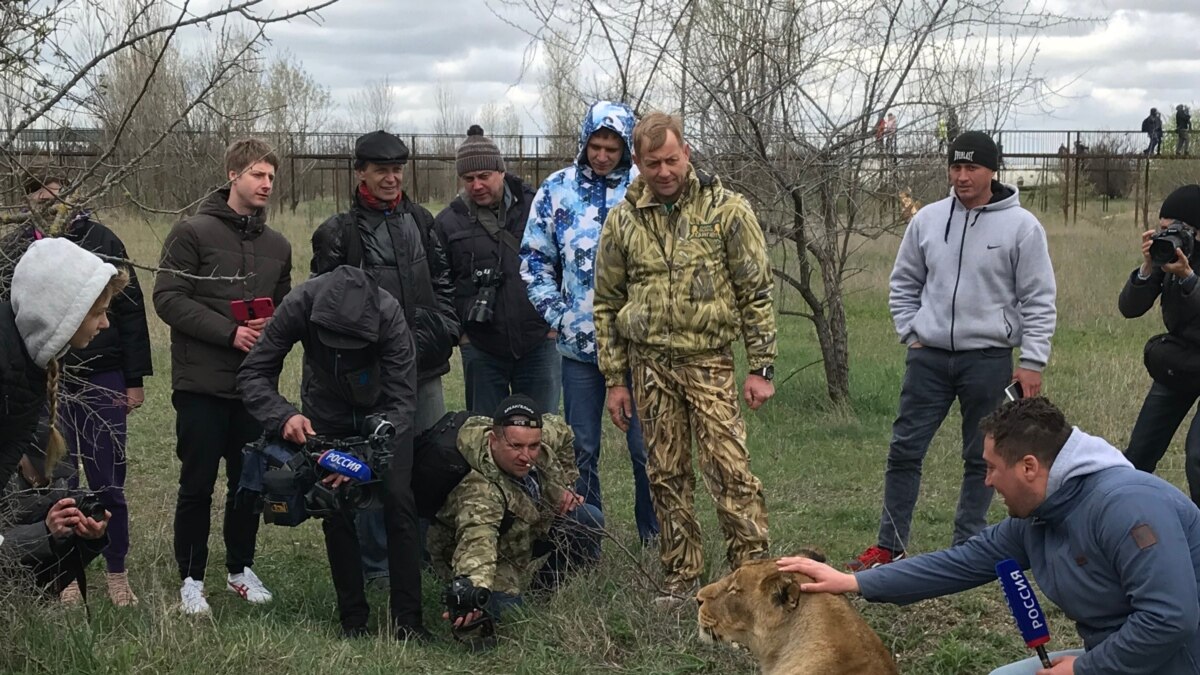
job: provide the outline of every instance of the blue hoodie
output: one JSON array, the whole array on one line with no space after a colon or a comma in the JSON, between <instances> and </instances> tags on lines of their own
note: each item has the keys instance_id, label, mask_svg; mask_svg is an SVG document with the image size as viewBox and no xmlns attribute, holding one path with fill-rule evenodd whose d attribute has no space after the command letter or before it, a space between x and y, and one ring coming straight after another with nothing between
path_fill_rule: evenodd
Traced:
<instances>
[{"instance_id":1,"label":"blue hoodie","mask_svg":"<svg viewBox=\"0 0 1200 675\"><path fill-rule=\"evenodd\" d=\"M995 563L1011 557L1024 569L1031 569L1041 590L1073 620L1087 652L1073 664L1077 675L1192 675L1200 672L1200 510L1174 486L1151 474L1135 470L1120 452L1102 439L1075 429L1051 466L1045 499L1028 518L1007 518L956 547L900 561L856 574L861 594L868 600L903 604L954 593L995 581Z\"/></svg>"},{"instance_id":2,"label":"blue hoodie","mask_svg":"<svg viewBox=\"0 0 1200 675\"><path fill-rule=\"evenodd\" d=\"M622 200L637 171L632 162L632 135L635 119L632 111L626 104L600 101L591 106L582 123L578 154L574 164L550 175L537 192L521 244L521 274L527 285L530 301L548 324L558 332L558 350L568 358L587 363L597 363L593 310L595 254L603 224L609 210ZM587 162L586 146L591 135L601 127L616 132L625 141L624 153L616 168L603 178L596 176Z\"/></svg>"}]
</instances>

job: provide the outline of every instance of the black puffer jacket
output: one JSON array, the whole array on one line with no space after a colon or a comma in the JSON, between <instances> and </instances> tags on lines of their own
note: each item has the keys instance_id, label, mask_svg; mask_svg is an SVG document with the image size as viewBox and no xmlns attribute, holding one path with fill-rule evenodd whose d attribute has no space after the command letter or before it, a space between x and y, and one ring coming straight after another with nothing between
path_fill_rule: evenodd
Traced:
<instances>
[{"instance_id":1,"label":"black puffer jacket","mask_svg":"<svg viewBox=\"0 0 1200 675\"><path fill-rule=\"evenodd\" d=\"M277 309L275 316L238 371L238 386L247 409L270 434L279 435L286 420L300 412L279 393L276 384L285 358L297 341L304 346L304 376L301 387L301 400L304 412L320 435L341 435L358 433L366 415L382 411L396 427L398 441L411 447L413 418L416 407L416 374L412 340L399 305L389 293L381 291L361 269L344 266L300 284ZM365 340L370 345L362 349L334 349L322 342L317 331L321 327Z\"/></svg>"},{"instance_id":2,"label":"black puffer jacket","mask_svg":"<svg viewBox=\"0 0 1200 675\"><path fill-rule=\"evenodd\" d=\"M1143 281L1138 278L1139 267L1132 272L1121 292L1118 301L1118 309L1125 318L1135 318L1143 315L1153 307L1155 300L1161 298L1162 316L1167 332L1192 344L1200 352L1200 292L1196 277L1182 283L1175 275L1166 273L1160 268L1155 268L1148 279ZM1193 254L1191 264L1194 269L1200 269L1200 254Z\"/></svg>"},{"instance_id":3,"label":"black puffer jacket","mask_svg":"<svg viewBox=\"0 0 1200 675\"><path fill-rule=\"evenodd\" d=\"M132 267L126 267L131 280L123 292L112 300L110 307L111 326L98 334L85 349L69 351L64 362L70 368L84 373L118 371L123 373L127 387L142 387L144 377L152 375L153 370L144 299L136 272ZM124 244L111 229L91 219L86 212L77 216L64 230L63 235L84 249L113 258L129 259Z\"/></svg>"},{"instance_id":4,"label":"black puffer jacket","mask_svg":"<svg viewBox=\"0 0 1200 675\"><path fill-rule=\"evenodd\" d=\"M0 303L0 485L5 485L13 474L22 455L39 453L38 422L46 403L46 372L35 364L29 355L15 323L15 314L10 303Z\"/></svg>"},{"instance_id":5,"label":"black puffer jacket","mask_svg":"<svg viewBox=\"0 0 1200 675\"><path fill-rule=\"evenodd\" d=\"M232 346L237 326L232 314L231 301L268 297L278 306L291 287L291 246L282 235L266 226L264 212L248 216L240 216L228 206L229 188L213 192L201 205L197 214L176 224L164 241L161 267L207 278L197 280L163 272L157 275L153 295L154 307L160 318L171 327L172 389L233 399L237 399L236 372L245 354ZM242 277L234 283L216 277Z\"/></svg>"},{"instance_id":6,"label":"black puffer jacket","mask_svg":"<svg viewBox=\"0 0 1200 675\"><path fill-rule=\"evenodd\" d=\"M521 358L545 339L550 328L529 300L526 283L521 279L519 254L503 242L493 239L473 215L463 196L459 195L435 219L435 231L448 253L455 294L454 303L460 322L472 345L489 354L506 358ZM493 321L487 324L470 324L465 321L468 311L480 293L473 276L476 269L500 268L502 279L497 290ZM517 176L506 175L504 180L514 201L506 210L504 227L519 244L522 239L535 192Z\"/></svg>"},{"instance_id":7,"label":"black puffer jacket","mask_svg":"<svg viewBox=\"0 0 1200 675\"><path fill-rule=\"evenodd\" d=\"M418 380L422 382L445 374L450 371L449 361L460 334L453 303L453 291L446 254L437 238L432 236L433 218L429 211L404 196L395 211L383 212L367 207L355 194L350 212L334 215L317 228L312 237L313 255L310 268L314 275L323 274L345 264L362 268L384 289L400 302L416 342ZM391 251L381 251L378 246L390 243ZM351 229L352 223L357 225L357 232ZM357 246L351 237L358 236Z\"/></svg>"}]
</instances>

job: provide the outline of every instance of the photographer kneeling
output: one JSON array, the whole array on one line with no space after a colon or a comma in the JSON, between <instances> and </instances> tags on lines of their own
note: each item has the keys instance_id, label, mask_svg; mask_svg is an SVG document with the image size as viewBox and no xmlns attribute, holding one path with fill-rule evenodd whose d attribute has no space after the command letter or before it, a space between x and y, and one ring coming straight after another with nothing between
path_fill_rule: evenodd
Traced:
<instances>
[{"instance_id":1,"label":"photographer kneeling","mask_svg":"<svg viewBox=\"0 0 1200 675\"><path fill-rule=\"evenodd\" d=\"M456 636L476 648L489 646L493 638L493 623L509 608L521 605L523 591L554 590L572 567L585 567L599 560L604 515L571 489L577 478L571 429L560 416L543 414L531 398L515 394L503 400L492 418L469 417L457 434L457 448L471 468L447 497L428 532L428 546L435 570L444 578L454 577L446 595L447 614Z\"/></svg>"},{"instance_id":2,"label":"photographer kneeling","mask_svg":"<svg viewBox=\"0 0 1200 675\"><path fill-rule=\"evenodd\" d=\"M238 371L238 386L248 411L261 423L269 436L279 437L307 451L313 436L357 436L369 415L381 415L396 428L388 461L373 468L382 470L382 496L387 534L391 594L390 601L392 628L397 639L426 639L429 635L422 625L416 512L411 489L412 449L412 422L415 410L416 373L413 340L399 303L358 268L343 266L301 284L286 296ZM359 545L355 530L353 504L343 504L325 516L322 524L343 635L352 638L367 634L368 612ZM297 341L304 346L304 374L301 389L303 415L278 392L277 382L287 355ZM347 494L338 490L353 487L352 480L332 470L315 489L327 495Z\"/></svg>"},{"instance_id":3,"label":"photographer kneeling","mask_svg":"<svg viewBox=\"0 0 1200 675\"><path fill-rule=\"evenodd\" d=\"M1142 233L1143 264L1132 272L1120 294L1118 304L1121 314L1127 318L1140 317L1152 308L1156 299L1161 298L1162 315L1167 332L1150 338L1144 349L1144 364L1154 380L1132 431L1126 455L1135 468L1152 473L1167 449L1175 432L1200 395L1200 294L1197 290L1198 277L1194 269L1200 261L1200 252L1195 244L1195 228L1200 226L1200 184L1179 187L1167 197L1160 208L1160 228ZM1200 506L1200 416L1194 417L1185 440L1185 465L1191 500Z\"/></svg>"},{"instance_id":4,"label":"photographer kneeling","mask_svg":"<svg viewBox=\"0 0 1200 675\"><path fill-rule=\"evenodd\" d=\"M70 489L68 482L73 471L67 462L60 463L48 482L44 468L45 455L34 450L20 459L19 468L2 492L3 516L4 527L0 527L0 551L9 562L16 562L20 568L30 573L36 586L52 597L58 597L67 586L81 577L88 564L100 554L109 543L106 532L110 513L102 506L99 495ZM43 419L41 439L49 438L49 428Z\"/></svg>"}]
</instances>

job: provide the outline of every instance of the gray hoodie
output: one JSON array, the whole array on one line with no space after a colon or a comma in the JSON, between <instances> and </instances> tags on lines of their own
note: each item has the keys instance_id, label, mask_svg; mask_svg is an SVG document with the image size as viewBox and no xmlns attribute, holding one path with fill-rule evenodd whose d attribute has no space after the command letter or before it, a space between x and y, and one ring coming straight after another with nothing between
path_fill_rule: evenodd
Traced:
<instances>
[{"instance_id":1,"label":"gray hoodie","mask_svg":"<svg viewBox=\"0 0 1200 675\"><path fill-rule=\"evenodd\" d=\"M956 351L995 347L1021 347L1020 366L1041 371L1048 361L1056 319L1056 284L1043 228L1033 214L1020 207L1017 188L992 181L993 200L984 206L968 210L954 194L921 209L913 218L904 235L891 277L889 305L900 341Z\"/></svg>"}]
</instances>

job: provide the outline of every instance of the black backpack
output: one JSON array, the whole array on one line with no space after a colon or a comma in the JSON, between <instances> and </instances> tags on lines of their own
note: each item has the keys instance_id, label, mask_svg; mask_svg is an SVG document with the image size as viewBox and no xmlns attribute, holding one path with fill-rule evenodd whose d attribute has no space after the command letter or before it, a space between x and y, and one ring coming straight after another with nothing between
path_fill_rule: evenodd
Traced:
<instances>
[{"instance_id":1,"label":"black backpack","mask_svg":"<svg viewBox=\"0 0 1200 675\"><path fill-rule=\"evenodd\" d=\"M418 514L422 518L433 519L449 494L472 468L457 448L457 437L460 429L472 413L465 411L452 412L445 414L438 422L415 438L413 452L412 487Z\"/></svg>"}]
</instances>

